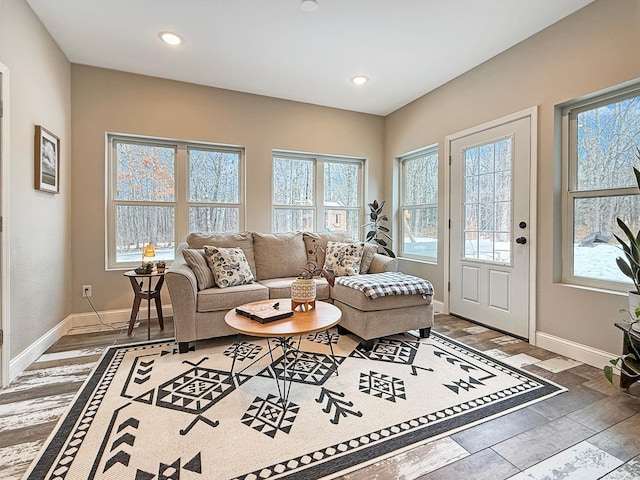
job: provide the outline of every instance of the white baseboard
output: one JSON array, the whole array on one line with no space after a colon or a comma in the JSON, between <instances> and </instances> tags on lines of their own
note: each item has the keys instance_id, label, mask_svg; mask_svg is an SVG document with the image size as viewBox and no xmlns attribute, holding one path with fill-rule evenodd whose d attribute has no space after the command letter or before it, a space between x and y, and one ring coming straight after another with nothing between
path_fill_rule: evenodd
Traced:
<instances>
[{"instance_id":1,"label":"white baseboard","mask_svg":"<svg viewBox=\"0 0 640 480\"><path fill-rule=\"evenodd\" d=\"M127 328L131 313L130 309L108 311L99 312L102 324L94 312L81 313L70 315L50 330L10 361L9 366L9 378L7 383L11 382L35 361L60 338L67 334L83 334L109 330L113 327L118 328ZM163 317L172 316L172 305L166 305L162 307ZM138 320L147 321L147 308L141 308L138 315ZM157 319L155 308L151 308L151 320Z\"/></svg>"},{"instance_id":2,"label":"white baseboard","mask_svg":"<svg viewBox=\"0 0 640 480\"><path fill-rule=\"evenodd\" d=\"M602 368L609 364L609 360L618 356L617 355L600 350L545 333L541 332L536 332L536 346L598 368Z\"/></svg>"},{"instance_id":3,"label":"white baseboard","mask_svg":"<svg viewBox=\"0 0 640 480\"><path fill-rule=\"evenodd\" d=\"M35 342L14 358L10 360L9 367L9 383L19 375L35 361L49 348L59 339L69 332L71 328L71 315L52 328Z\"/></svg>"},{"instance_id":4,"label":"white baseboard","mask_svg":"<svg viewBox=\"0 0 640 480\"><path fill-rule=\"evenodd\" d=\"M73 314L69 334L80 334L110 330L112 328L126 328L129 322L131 313L131 309L120 309L102 312L99 312L100 318L93 312L87 312L79 314ZM146 322L147 318L147 308L141 308L138 313L137 320ZM163 317L172 316L172 305L163 305L162 309ZM157 313L153 307L151 310L151 320L157 319Z\"/></svg>"}]
</instances>

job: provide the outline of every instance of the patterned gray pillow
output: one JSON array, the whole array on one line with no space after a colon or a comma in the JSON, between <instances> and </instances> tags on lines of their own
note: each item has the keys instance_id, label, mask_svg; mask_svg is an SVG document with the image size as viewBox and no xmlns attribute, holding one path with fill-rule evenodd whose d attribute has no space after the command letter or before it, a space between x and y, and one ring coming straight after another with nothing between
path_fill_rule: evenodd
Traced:
<instances>
[{"instance_id":1,"label":"patterned gray pillow","mask_svg":"<svg viewBox=\"0 0 640 480\"><path fill-rule=\"evenodd\" d=\"M378 248L377 244L369 243L364 243L363 250L362 258L360 266L360 274L367 274L369 270L374 257L377 252Z\"/></svg>"},{"instance_id":2,"label":"patterned gray pillow","mask_svg":"<svg viewBox=\"0 0 640 480\"><path fill-rule=\"evenodd\" d=\"M364 248L364 243L360 242L356 243L345 243L328 241L324 266L328 270L333 271L336 276L349 276L359 274L361 261Z\"/></svg>"},{"instance_id":3,"label":"patterned gray pillow","mask_svg":"<svg viewBox=\"0 0 640 480\"><path fill-rule=\"evenodd\" d=\"M198 288L200 290L210 288L215 286L215 281L212 270L209 267L203 250L195 249L184 249L182 253L185 260L196 276Z\"/></svg>"},{"instance_id":4,"label":"patterned gray pillow","mask_svg":"<svg viewBox=\"0 0 640 480\"><path fill-rule=\"evenodd\" d=\"M207 261L215 279L217 285L221 288L252 283L254 278L244 252L239 248L222 248L210 246L204 246L204 250Z\"/></svg>"}]
</instances>

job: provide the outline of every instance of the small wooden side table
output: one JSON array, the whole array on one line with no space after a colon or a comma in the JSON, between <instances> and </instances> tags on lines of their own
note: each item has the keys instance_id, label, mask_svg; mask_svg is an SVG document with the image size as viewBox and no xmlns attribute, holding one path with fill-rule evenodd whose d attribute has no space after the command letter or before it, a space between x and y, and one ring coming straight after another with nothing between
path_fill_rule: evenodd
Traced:
<instances>
[{"instance_id":1,"label":"small wooden side table","mask_svg":"<svg viewBox=\"0 0 640 480\"><path fill-rule=\"evenodd\" d=\"M626 323L615 323L616 327L623 331L623 355L634 352L631 347L631 343L635 349L640 350L640 335L632 329L630 332L630 324ZM629 388L634 382L638 381L638 377L635 377L629 374L629 372L625 372L625 368L629 368L632 373L637 373L638 364L632 360L628 359L629 364L623 367L620 372L620 388L625 389Z\"/></svg>"},{"instance_id":2,"label":"small wooden side table","mask_svg":"<svg viewBox=\"0 0 640 480\"><path fill-rule=\"evenodd\" d=\"M147 326L148 340L150 340L150 322L151 300L154 299L160 327L162 331L164 327L160 292L164 282L164 278L165 272L161 273L153 272L149 274L139 274L132 270L124 273L124 276L128 277L131 283L135 295L127 334L131 335L139 310L140 304L143 299L147 301ZM142 289L146 278L148 281L147 289ZM158 280L154 288L152 286L154 277Z\"/></svg>"}]
</instances>

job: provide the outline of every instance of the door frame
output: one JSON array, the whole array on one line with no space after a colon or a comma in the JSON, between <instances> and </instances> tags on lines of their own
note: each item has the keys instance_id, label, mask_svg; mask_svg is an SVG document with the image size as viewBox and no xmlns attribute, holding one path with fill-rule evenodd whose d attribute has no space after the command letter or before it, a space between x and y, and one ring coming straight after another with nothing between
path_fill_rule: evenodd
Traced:
<instances>
[{"instance_id":1,"label":"door frame","mask_svg":"<svg viewBox=\"0 0 640 480\"><path fill-rule=\"evenodd\" d=\"M0 143L0 215L2 219L2 230L0 234L0 327L3 332L3 343L0 347L1 356L0 361L0 387L6 387L10 381L10 331L9 274L10 270L9 265L10 260L8 227L9 223L9 199L10 131L10 121L9 68L0 62L0 102L2 102L3 110L0 120L0 132L2 136Z\"/></svg>"},{"instance_id":2,"label":"door frame","mask_svg":"<svg viewBox=\"0 0 640 480\"><path fill-rule=\"evenodd\" d=\"M450 244L451 238L449 225L450 221L451 189L451 143L461 138L525 118L530 118L530 149L529 212L529 315L528 323L529 343L535 347L536 343L537 279L536 267L537 263L537 181L538 107L534 106L506 116L445 136L444 149L444 183L446 190L444 197L444 215L446 228L444 234L443 250L444 296L444 313L450 314L450 293L448 287L450 280Z\"/></svg>"}]
</instances>

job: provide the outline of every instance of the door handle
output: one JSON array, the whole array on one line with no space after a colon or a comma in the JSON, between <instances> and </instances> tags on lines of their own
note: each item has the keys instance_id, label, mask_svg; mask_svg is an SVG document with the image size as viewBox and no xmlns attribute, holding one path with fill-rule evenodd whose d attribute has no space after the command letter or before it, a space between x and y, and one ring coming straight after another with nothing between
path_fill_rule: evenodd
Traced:
<instances>
[{"instance_id":1,"label":"door handle","mask_svg":"<svg viewBox=\"0 0 640 480\"><path fill-rule=\"evenodd\" d=\"M521 244L523 245L527 243L527 239L524 237L518 237L515 241L517 242L515 243Z\"/></svg>"}]
</instances>

